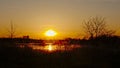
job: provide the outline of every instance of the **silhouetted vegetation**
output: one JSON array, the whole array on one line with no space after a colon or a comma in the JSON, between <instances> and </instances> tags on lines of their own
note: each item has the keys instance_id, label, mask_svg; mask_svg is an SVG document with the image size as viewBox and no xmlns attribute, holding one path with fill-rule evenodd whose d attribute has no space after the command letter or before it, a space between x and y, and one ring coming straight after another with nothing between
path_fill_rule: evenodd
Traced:
<instances>
[{"instance_id":1,"label":"silhouetted vegetation","mask_svg":"<svg viewBox=\"0 0 120 68\"><path fill-rule=\"evenodd\" d=\"M13 25L13 22L11 20L10 25L10 30L8 30L8 34L9 38L14 38L15 36L15 29Z\"/></svg>"},{"instance_id":2,"label":"silhouetted vegetation","mask_svg":"<svg viewBox=\"0 0 120 68\"><path fill-rule=\"evenodd\" d=\"M87 35L90 36L90 40L91 39L101 36L112 36L115 32L115 31L108 29L105 21L105 18L99 17L93 17L91 18L87 21L84 22L84 28Z\"/></svg>"}]
</instances>

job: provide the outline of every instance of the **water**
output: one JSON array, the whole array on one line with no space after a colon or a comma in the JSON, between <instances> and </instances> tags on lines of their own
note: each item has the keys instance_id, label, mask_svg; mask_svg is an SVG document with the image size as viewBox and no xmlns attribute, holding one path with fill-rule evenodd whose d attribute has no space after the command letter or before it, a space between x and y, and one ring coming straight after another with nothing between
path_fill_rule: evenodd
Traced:
<instances>
[{"instance_id":1,"label":"water","mask_svg":"<svg viewBox=\"0 0 120 68\"><path fill-rule=\"evenodd\" d=\"M28 44L22 43L24 44L18 44L20 45L17 47L23 48L28 47L33 49L34 50L39 50L52 52L57 51L67 51L72 50L76 48L80 48L80 45L61 45L49 43L47 43L44 45L42 45L34 43L26 43Z\"/></svg>"}]
</instances>

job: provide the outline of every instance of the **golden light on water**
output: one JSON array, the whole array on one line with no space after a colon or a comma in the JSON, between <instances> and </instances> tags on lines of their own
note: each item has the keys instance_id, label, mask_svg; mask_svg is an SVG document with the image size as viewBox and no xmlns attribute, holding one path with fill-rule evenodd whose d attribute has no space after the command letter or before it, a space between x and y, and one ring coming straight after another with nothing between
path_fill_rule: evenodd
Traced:
<instances>
[{"instance_id":1,"label":"golden light on water","mask_svg":"<svg viewBox=\"0 0 120 68\"><path fill-rule=\"evenodd\" d=\"M43 46L43 45L30 44L28 45L27 46L33 49L34 50L38 50L39 51L40 50L49 52L62 51L68 51L76 48L80 48L80 45L68 45L70 46L64 45L58 45L48 44ZM24 48L26 45L22 45L19 47Z\"/></svg>"},{"instance_id":2,"label":"golden light on water","mask_svg":"<svg viewBox=\"0 0 120 68\"><path fill-rule=\"evenodd\" d=\"M45 32L45 36L53 37L54 36L57 34L54 30L49 30Z\"/></svg>"},{"instance_id":3,"label":"golden light on water","mask_svg":"<svg viewBox=\"0 0 120 68\"><path fill-rule=\"evenodd\" d=\"M57 50L55 45L49 44L50 45L46 45L44 48L44 50L51 51L49 52Z\"/></svg>"},{"instance_id":4,"label":"golden light on water","mask_svg":"<svg viewBox=\"0 0 120 68\"><path fill-rule=\"evenodd\" d=\"M48 48L49 51L52 51L53 49L52 45L49 45Z\"/></svg>"}]
</instances>

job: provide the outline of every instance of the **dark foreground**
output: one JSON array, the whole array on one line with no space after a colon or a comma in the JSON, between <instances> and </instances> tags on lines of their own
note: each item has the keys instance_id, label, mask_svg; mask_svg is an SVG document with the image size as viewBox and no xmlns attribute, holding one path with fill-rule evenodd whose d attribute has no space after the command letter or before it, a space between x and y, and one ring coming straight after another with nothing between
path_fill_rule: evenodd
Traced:
<instances>
[{"instance_id":1,"label":"dark foreground","mask_svg":"<svg viewBox=\"0 0 120 68\"><path fill-rule=\"evenodd\" d=\"M61 51L51 53L40 51L35 51L30 48L25 47L27 48L10 47L6 47L8 46L4 44L4 46L3 47L3 43L0 48L0 68L117 68L115 67L119 68L120 66L119 67L120 59L120 52L119 50L103 48L93 48L95 47L91 48L87 47L79 48L71 51L59 52ZM11 44L9 45L13 45L15 44Z\"/></svg>"}]
</instances>

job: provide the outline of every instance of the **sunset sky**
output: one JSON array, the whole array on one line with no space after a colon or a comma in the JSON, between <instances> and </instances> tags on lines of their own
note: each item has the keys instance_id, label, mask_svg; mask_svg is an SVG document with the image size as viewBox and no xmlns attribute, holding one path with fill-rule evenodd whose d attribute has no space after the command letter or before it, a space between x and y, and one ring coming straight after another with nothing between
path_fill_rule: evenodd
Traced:
<instances>
[{"instance_id":1,"label":"sunset sky","mask_svg":"<svg viewBox=\"0 0 120 68\"><path fill-rule=\"evenodd\" d=\"M56 38L62 38L71 37L75 38L82 37L84 36L83 27L83 21L89 19L89 17L93 16L102 16L106 18L106 21L110 28L118 31L115 33L118 35L120 35L120 0L0 0L0 37L7 36L8 34L8 32L7 32L10 28L10 24L11 20L12 20L15 29L16 35L17 36L19 37L24 35L28 35L32 38L45 38L43 33L49 29L52 29L56 31L58 35L57 34Z\"/></svg>"}]
</instances>

